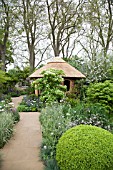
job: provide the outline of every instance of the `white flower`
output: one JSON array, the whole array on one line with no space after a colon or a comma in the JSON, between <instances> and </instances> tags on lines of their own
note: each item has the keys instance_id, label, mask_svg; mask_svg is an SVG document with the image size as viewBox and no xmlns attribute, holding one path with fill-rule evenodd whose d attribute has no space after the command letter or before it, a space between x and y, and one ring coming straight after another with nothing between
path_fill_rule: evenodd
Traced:
<instances>
[{"instance_id":1,"label":"white flower","mask_svg":"<svg viewBox=\"0 0 113 170\"><path fill-rule=\"evenodd\" d=\"M8 104L11 106L14 107L14 103L12 102Z\"/></svg>"},{"instance_id":2,"label":"white flower","mask_svg":"<svg viewBox=\"0 0 113 170\"><path fill-rule=\"evenodd\" d=\"M81 123L84 123L84 120L82 120Z\"/></svg>"},{"instance_id":3,"label":"white flower","mask_svg":"<svg viewBox=\"0 0 113 170\"><path fill-rule=\"evenodd\" d=\"M55 133L51 132L51 136L52 135Z\"/></svg>"},{"instance_id":4,"label":"white flower","mask_svg":"<svg viewBox=\"0 0 113 170\"><path fill-rule=\"evenodd\" d=\"M4 110L5 109L1 109L0 112L3 112Z\"/></svg>"},{"instance_id":5,"label":"white flower","mask_svg":"<svg viewBox=\"0 0 113 170\"><path fill-rule=\"evenodd\" d=\"M42 148L47 149L47 146L46 145Z\"/></svg>"},{"instance_id":6,"label":"white flower","mask_svg":"<svg viewBox=\"0 0 113 170\"><path fill-rule=\"evenodd\" d=\"M0 110L2 107L3 106L0 106Z\"/></svg>"}]
</instances>

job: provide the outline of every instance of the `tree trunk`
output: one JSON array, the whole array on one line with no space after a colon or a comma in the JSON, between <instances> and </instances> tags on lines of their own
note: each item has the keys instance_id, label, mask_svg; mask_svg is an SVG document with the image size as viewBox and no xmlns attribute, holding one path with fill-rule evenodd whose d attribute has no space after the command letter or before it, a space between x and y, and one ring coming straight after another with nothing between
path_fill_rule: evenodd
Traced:
<instances>
[{"instance_id":1,"label":"tree trunk","mask_svg":"<svg viewBox=\"0 0 113 170\"><path fill-rule=\"evenodd\" d=\"M29 51L30 57L29 61L30 65L30 72L32 73L35 67L35 55L34 50L32 46L31 45Z\"/></svg>"},{"instance_id":2,"label":"tree trunk","mask_svg":"<svg viewBox=\"0 0 113 170\"><path fill-rule=\"evenodd\" d=\"M5 61L6 49L5 45L0 44L0 57L2 65L1 64L1 68L4 72L6 68L5 67Z\"/></svg>"},{"instance_id":3,"label":"tree trunk","mask_svg":"<svg viewBox=\"0 0 113 170\"><path fill-rule=\"evenodd\" d=\"M53 45L54 55L55 57L59 56L60 52L59 47L58 47L55 45Z\"/></svg>"}]
</instances>

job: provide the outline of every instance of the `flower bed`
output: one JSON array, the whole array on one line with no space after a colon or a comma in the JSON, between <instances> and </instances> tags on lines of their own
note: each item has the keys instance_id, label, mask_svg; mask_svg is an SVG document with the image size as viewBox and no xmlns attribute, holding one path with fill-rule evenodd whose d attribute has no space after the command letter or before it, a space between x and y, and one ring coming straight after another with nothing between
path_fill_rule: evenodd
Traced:
<instances>
[{"instance_id":1,"label":"flower bed","mask_svg":"<svg viewBox=\"0 0 113 170\"><path fill-rule=\"evenodd\" d=\"M10 106L14 103L10 104L12 103L9 104L5 101L1 101L0 104L0 148L2 148L8 140L9 140L13 133L13 128L14 124L18 122L20 118L20 117L17 111L14 107Z\"/></svg>"},{"instance_id":2,"label":"flower bed","mask_svg":"<svg viewBox=\"0 0 113 170\"><path fill-rule=\"evenodd\" d=\"M96 126L101 127L110 131L113 131L113 125L110 121L106 111L102 106L94 104L87 105L83 103L81 103L77 104L73 109L68 103L64 104L57 103L42 109L42 111L40 116L40 120L42 127L42 139L41 156L44 161L47 167L47 169L50 165L52 170L57 170L58 168L57 163L55 158L56 154L56 143L57 145L59 139L62 135L65 132L72 127L75 126L82 124L92 125Z\"/></svg>"},{"instance_id":3,"label":"flower bed","mask_svg":"<svg viewBox=\"0 0 113 170\"><path fill-rule=\"evenodd\" d=\"M39 97L38 97L35 95L31 95L27 96L24 96L22 100L22 101L18 107L18 111L21 112L33 112L40 111L40 109L42 105L41 101L40 103Z\"/></svg>"}]
</instances>

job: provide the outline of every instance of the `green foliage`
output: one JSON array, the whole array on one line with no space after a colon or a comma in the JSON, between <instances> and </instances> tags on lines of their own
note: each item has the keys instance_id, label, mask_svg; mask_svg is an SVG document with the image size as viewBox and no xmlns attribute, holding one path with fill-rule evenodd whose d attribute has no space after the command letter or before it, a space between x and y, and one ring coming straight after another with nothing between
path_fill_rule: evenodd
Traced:
<instances>
[{"instance_id":1,"label":"green foliage","mask_svg":"<svg viewBox=\"0 0 113 170\"><path fill-rule=\"evenodd\" d=\"M5 61L5 66L6 68L8 64L14 63L14 60L12 56L13 52L13 48L12 47L11 41L8 40L6 43L6 48ZM4 45L4 30L2 29L0 29L0 44L3 45ZM0 56L0 60L2 60L1 55ZM1 48L1 50L2 50L2 49Z\"/></svg>"},{"instance_id":2,"label":"green foliage","mask_svg":"<svg viewBox=\"0 0 113 170\"><path fill-rule=\"evenodd\" d=\"M68 125L71 120L70 118L70 114L67 112L67 108L69 111L69 107L65 108L65 106L57 103L56 104L49 106L47 106L43 109L42 109L40 117L40 121L42 126L42 144L41 153L43 160L47 161L49 159L53 159L55 158L56 150L56 145L58 141L58 140L64 132L68 129ZM65 117L64 115L65 112Z\"/></svg>"},{"instance_id":3,"label":"green foliage","mask_svg":"<svg viewBox=\"0 0 113 170\"><path fill-rule=\"evenodd\" d=\"M40 97L41 101L48 103L54 102L55 101L59 101L64 98L65 94L64 92L66 91L66 87L60 84L63 82L63 78L62 77L64 74L62 70L49 69L49 70L44 71L42 72L43 76L43 78L37 79L33 84L37 85L37 89L40 90L41 90L41 95Z\"/></svg>"},{"instance_id":4,"label":"green foliage","mask_svg":"<svg viewBox=\"0 0 113 170\"><path fill-rule=\"evenodd\" d=\"M56 143L57 145L59 139L66 130L72 128L70 127L76 126L81 124L90 125L101 127L107 130L112 131L113 129L113 123L112 119L110 120L108 115L106 109L99 104L87 104L79 102L73 107L67 103L51 103L53 104L47 106L43 109L41 111L40 120L42 128L42 139L41 156L44 161L46 165L51 167L54 166L54 161L56 153ZM54 167L57 167L58 169L57 165ZM53 161L51 161L52 158ZM50 159L50 162L47 161L49 161Z\"/></svg>"},{"instance_id":5,"label":"green foliage","mask_svg":"<svg viewBox=\"0 0 113 170\"><path fill-rule=\"evenodd\" d=\"M4 145L10 138L12 136L13 130L14 121L12 113L9 113L3 112L1 113L0 114L0 147L1 149Z\"/></svg>"},{"instance_id":6,"label":"green foliage","mask_svg":"<svg viewBox=\"0 0 113 170\"><path fill-rule=\"evenodd\" d=\"M107 78L111 80L113 80L113 66L109 68L107 74Z\"/></svg>"},{"instance_id":7,"label":"green foliage","mask_svg":"<svg viewBox=\"0 0 113 170\"><path fill-rule=\"evenodd\" d=\"M6 73L4 71L0 70L0 85L1 85L9 80L10 80L10 76L9 78Z\"/></svg>"},{"instance_id":8,"label":"green foliage","mask_svg":"<svg viewBox=\"0 0 113 170\"><path fill-rule=\"evenodd\" d=\"M79 58L76 54L75 56L73 56L70 58L63 58L64 60L74 67L82 72L83 70L83 61L84 63L83 59Z\"/></svg>"},{"instance_id":9,"label":"green foliage","mask_svg":"<svg viewBox=\"0 0 113 170\"><path fill-rule=\"evenodd\" d=\"M40 110L42 106L42 102L40 102L39 97L34 94L30 95L27 95L23 97L22 101L18 107L19 108L17 108L19 112L31 112L29 111L33 112L40 111Z\"/></svg>"},{"instance_id":10,"label":"green foliage","mask_svg":"<svg viewBox=\"0 0 113 170\"><path fill-rule=\"evenodd\" d=\"M60 168L60 170L112 170L113 168L113 135L109 132L103 129L99 128L95 126L87 125L80 125L70 129L63 134L59 141L57 145L56 154L56 159Z\"/></svg>"},{"instance_id":11,"label":"green foliage","mask_svg":"<svg viewBox=\"0 0 113 170\"><path fill-rule=\"evenodd\" d=\"M26 89L26 94L29 95L34 94L35 88L30 85L30 87L29 85Z\"/></svg>"},{"instance_id":12,"label":"green foliage","mask_svg":"<svg viewBox=\"0 0 113 170\"><path fill-rule=\"evenodd\" d=\"M22 105L19 105L17 109L18 109L19 112L27 112L31 111L30 108L25 105L21 104Z\"/></svg>"},{"instance_id":13,"label":"green foliage","mask_svg":"<svg viewBox=\"0 0 113 170\"><path fill-rule=\"evenodd\" d=\"M30 72L30 68L28 67L24 67L26 68L21 69L18 67L15 68L8 71L8 74L11 78L11 82L14 82L15 84L19 82L20 83L25 83L26 82L27 84L26 79L27 78L28 78Z\"/></svg>"},{"instance_id":14,"label":"green foliage","mask_svg":"<svg viewBox=\"0 0 113 170\"><path fill-rule=\"evenodd\" d=\"M2 94L0 97L0 101L4 100L6 104L7 103L8 103L12 101L11 96L10 94Z\"/></svg>"},{"instance_id":15,"label":"green foliage","mask_svg":"<svg viewBox=\"0 0 113 170\"><path fill-rule=\"evenodd\" d=\"M0 113L2 113L6 112L7 113L11 113L12 114L14 123L16 123L20 120L20 116L17 110L14 106L14 103L9 103L9 100L5 100L7 99L3 100L0 102Z\"/></svg>"},{"instance_id":16,"label":"green foliage","mask_svg":"<svg viewBox=\"0 0 113 170\"><path fill-rule=\"evenodd\" d=\"M95 104L89 103L91 104L86 104L82 102L81 102L77 104L70 110L71 114L71 118L70 127L76 126L82 124L84 124L96 126L100 127L109 131L112 131L113 129L113 125L112 121L110 121L109 115L106 113L108 113L106 109L104 107L99 104Z\"/></svg>"},{"instance_id":17,"label":"green foliage","mask_svg":"<svg viewBox=\"0 0 113 170\"><path fill-rule=\"evenodd\" d=\"M109 112L113 112L113 82L109 80L104 81L106 82L101 83L101 82L99 83L91 84L87 90L87 99L89 102L98 103L102 104Z\"/></svg>"},{"instance_id":18,"label":"green foliage","mask_svg":"<svg viewBox=\"0 0 113 170\"><path fill-rule=\"evenodd\" d=\"M15 108L11 108L11 112L14 119L14 123L16 123L20 121L20 116L17 109Z\"/></svg>"},{"instance_id":19,"label":"green foliage","mask_svg":"<svg viewBox=\"0 0 113 170\"><path fill-rule=\"evenodd\" d=\"M44 170L59 170L57 163L55 159L50 159L52 160L48 160L46 164L46 166Z\"/></svg>"}]
</instances>

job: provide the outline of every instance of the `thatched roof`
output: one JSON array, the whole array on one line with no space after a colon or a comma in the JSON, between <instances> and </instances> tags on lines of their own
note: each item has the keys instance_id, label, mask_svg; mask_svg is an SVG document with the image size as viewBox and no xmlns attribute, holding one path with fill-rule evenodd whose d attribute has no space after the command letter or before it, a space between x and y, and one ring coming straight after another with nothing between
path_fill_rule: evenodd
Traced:
<instances>
[{"instance_id":1,"label":"thatched roof","mask_svg":"<svg viewBox=\"0 0 113 170\"><path fill-rule=\"evenodd\" d=\"M33 78L40 78L44 76L42 75L41 74L42 70L43 71L51 68L59 70L63 70L63 71L65 75L65 76L62 77L66 78L64 77L70 78L74 78L72 79L79 78L85 78L85 75L84 75L79 71L73 67L65 61L62 59L58 57L56 57L51 61L49 62L44 66L37 70L28 77Z\"/></svg>"}]
</instances>

